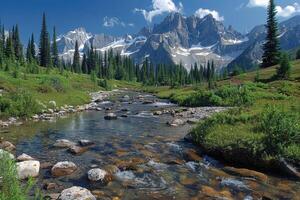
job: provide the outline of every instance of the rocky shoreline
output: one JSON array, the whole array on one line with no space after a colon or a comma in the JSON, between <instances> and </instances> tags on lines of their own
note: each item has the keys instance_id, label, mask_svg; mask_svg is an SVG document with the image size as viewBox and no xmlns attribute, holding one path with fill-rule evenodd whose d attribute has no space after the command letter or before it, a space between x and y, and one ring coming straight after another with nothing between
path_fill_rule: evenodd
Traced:
<instances>
[{"instance_id":1,"label":"rocky shoreline","mask_svg":"<svg viewBox=\"0 0 300 200\"><path fill-rule=\"evenodd\" d=\"M52 105L52 108L47 108L40 113L41 114L36 114L30 118L28 119L22 120L18 118L12 117L8 118L8 120L4 121L0 120L0 128L6 128L10 126L19 126L26 122L27 121L51 121L65 116L69 114L81 112L89 110L95 110L100 111L102 110L98 107L97 102L99 102L103 101L107 99L113 94L119 91L120 90L114 90L110 91L102 91L91 93L90 94L91 98L91 102L88 104L80 105L76 106L66 105L59 107L58 108L55 101L49 101L49 104Z\"/></svg>"}]
</instances>

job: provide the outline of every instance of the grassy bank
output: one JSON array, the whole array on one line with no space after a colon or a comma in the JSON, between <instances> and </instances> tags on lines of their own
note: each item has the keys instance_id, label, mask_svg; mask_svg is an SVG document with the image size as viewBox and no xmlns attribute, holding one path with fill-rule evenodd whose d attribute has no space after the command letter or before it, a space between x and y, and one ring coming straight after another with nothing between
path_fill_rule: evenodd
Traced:
<instances>
[{"instance_id":1,"label":"grassy bank","mask_svg":"<svg viewBox=\"0 0 300 200\"><path fill-rule=\"evenodd\" d=\"M173 101L185 106L230 106L235 107L226 113L218 114L198 124L191 133L193 140L209 154L220 158L226 161L246 166L251 166L261 168L267 168L271 166L275 166L278 160L283 157L290 162L299 165L300 161L300 60L292 62L291 76L289 80L273 80L273 77L276 72L276 66L266 69L261 70L236 76L226 80L218 81L215 89L209 90L206 85L193 86L182 88L170 88L166 87L158 88L147 88L146 91L152 92L163 98L169 98Z\"/></svg>"},{"instance_id":2,"label":"grassy bank","mask_svg":"<svg viewBox=\"0 0 300 200\"><path fill-rule=\"evenodd\" d=\"M136 88L140 85L136 83L129 83L122 81L110 80L103 84L103 80L98 79L93 81L89 75L77 74L66 71L61 72L56 69L54 69L47 71L43 68L39 68L39 72L35 74L27 73L25 68L21 68L17 71L13 70L9 71L0 70L0 90L2 90L0 98L0 119L4 119L12 116L15 117L30 117L34 114L38 113L45 109L54 107L51 101L55 101L57 108L66 105L70 105L74 106L89 103L90 99L89 93L92 92L102 90L120 88Z\"/></svg>"}]
</instances>

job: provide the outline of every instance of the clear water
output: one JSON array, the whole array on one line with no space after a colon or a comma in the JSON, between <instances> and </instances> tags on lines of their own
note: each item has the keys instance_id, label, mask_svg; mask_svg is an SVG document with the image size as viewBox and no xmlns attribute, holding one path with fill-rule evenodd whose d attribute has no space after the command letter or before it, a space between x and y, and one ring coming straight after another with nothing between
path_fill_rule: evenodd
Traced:
<instances>
[{"instance_id":1,"label":"clear water","mask_svg":"<svg viewBox=\"0 0 300 200\"><path fill-rule=\"evenodd\" d=\"M54 182L65 188L75 185L82 186L91 190L100 190L104 193L101 199L110 199L117 196L123 199L214 199L222 198L243 199L258 199L263 196L273 199L297 199L300 195L300 183L287 179L269 176L268 182L264 183L257 180L226 174L222 169L225 165L205 155L201 162L185 161L184 152L189 149L194 149L201 153L197 147L184 141L183 138L191 127L187 125L180 127L168 127L165 122L173 118L169 115L153 116L151 110L164 107L175 106L164 100L159 100L149 94L145 98L158 100L153 104L142 104L141 100L136 99L130 104L121 100L124 93L106 102L98 105L103 108L110 107L119 116L126 113L128 117L124 118L120 117L116 120L108 121L104 120L105 111L92 111L75 114L52 122L32 122L20 127L15 127L8 130L1 130L0 135L17 144L17 155L24 153L28 154L42 162L49 162L53 164L59 161L71 161L79 165L79 170L71 176L59 178L53 178L49 169L43 169L38 179L41 186L47 182ZM120 170L114 175L113 181L107 184L99 183L90 183L87 179L87 172L93 164L103 168L109 165L117 165L123 162L128 163L131 159L135 161L134 169ZM71 154L66 150L54 148L53 145L57 139L67 139L75 142L81 139L89 139L97 144L79 157ZM132 92L126 92L131 98L139 94ZM43 191L47 193L54 193L59 191ZM120 111L124 108L128 108L128 112ZM175 159L179 163L174 165Z\"/></svg>"}]
</instances>

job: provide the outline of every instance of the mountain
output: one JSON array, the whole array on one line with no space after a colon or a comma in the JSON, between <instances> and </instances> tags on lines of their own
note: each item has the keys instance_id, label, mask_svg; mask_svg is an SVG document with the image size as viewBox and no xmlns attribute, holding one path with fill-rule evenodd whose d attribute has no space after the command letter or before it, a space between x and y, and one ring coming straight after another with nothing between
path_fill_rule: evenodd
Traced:
<instances>
[{"instance_id":1,"label":"mountain","mask_svg":"<svg viewBox=\"0 0 300 200\"><path fill-rule=\"evenodd\" d=\"M205 65L209 60L213 60L218 68L221 69L227 66L232 70L235 65L244 66L248 70L260 62L262 54L263 53L261 48L265 38L266 30L263 25L255 27L252 31L245 35L238 32L231 26L225 27L222 22L215 20L211 14L201 18L194 16L186 17L179 13L171 13L159 24L154 25L152 28L148 27L142 28L137 34L118 37L102 34L95 34L87 33L84 28L79 28L69 32L59 37L57 41L59 49L60 56L65 60L71 61L73 56L75 43L78 39L81 55L93 46L96 51L103 53L111 49L115 52L119 53L123 56L129 56L137 63L142 63L147 57L155 64L166 64L173 63L177 64L181 63L188 69L195 63ZM300 16L296 16L286 21L280 23L280 38L282 49L287 50L292 49L300 45Z\"/></svg>"},{"instance_id":2,"label":"mountain","mask_svg":"<svg viewBox=\"0 0 300 200\"><path fill-rule=\"evenodd\" d=\"M256 66L261 63L263 52L262 47L265 41L266 34L266 30L265 26L261 25L255 27L247 36L249 39L248 45L244 52L240 55L228 65L228 69L231 71L237 66L242 66L246 70L251 70ZM287 51L294 49L300 46L300 16L298 15L287 20L279 24L279 39L282 50Z\"/></svg>"}]
</instances>

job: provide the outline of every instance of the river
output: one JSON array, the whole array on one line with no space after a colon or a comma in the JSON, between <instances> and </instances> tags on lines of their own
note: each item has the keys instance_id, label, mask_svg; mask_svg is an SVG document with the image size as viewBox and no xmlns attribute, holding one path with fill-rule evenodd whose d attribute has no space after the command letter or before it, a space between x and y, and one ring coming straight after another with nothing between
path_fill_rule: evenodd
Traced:
<instances>
[{"instance_id":1,"label":"river","mask_svg":"<svg viewBox=\"0 0 300 200\"><path fill-rule=\"evenodd\" d=\"M49 162L53 164L60 161L73 161L79 168L75 173L69 176L58 178L53 178L49 168L42 169L38 178L38 184L42 188L45 183L54 183L59 186L53 190L43 190L44 194L58 193L63 189L74 185L84 187L97 194L100 199L110 199L115 196L124 199L221 199L258 199L262 197L273 199L295 199L300 196L300 183L289 179L267 175L267 179L248 176L231 171L225 170L226 166L222 163L202 154L200 149L192 144L184 141L184 137L192 127L188 124L176 127L171 127L165 123L174 118L168 114L156 116L152 114L153 110L173 107L177 105L169 104L167 100L162 100L150 95L143 94L144 99L156 100L156 103L145 104L138 97L139 93L126 91L114 96L108 101L99 103L99 107L103 108L103 111L89 111L70 115L51 122L30 122L18 127L13 127L7 130L1 130L1 135L6 139L15 143L17 148L16 155L25 153L44 163ZM66 139L76 142L81 139L92 140L95 144L88 151L80 155L73 155L66 150L52 147L57 139ZM117 165L120 169L114 172L112 181L108 183L92 183L87 178L87 171L95 166L105 170L113 167ZM108 107L119 116L117 120L105 120L104 116ZM130 102L122 98L125 94L130 96ZM200 162L197 156L193 161L195 154L200 155Z\"/></svg>"}]
</instances>

